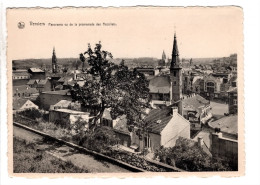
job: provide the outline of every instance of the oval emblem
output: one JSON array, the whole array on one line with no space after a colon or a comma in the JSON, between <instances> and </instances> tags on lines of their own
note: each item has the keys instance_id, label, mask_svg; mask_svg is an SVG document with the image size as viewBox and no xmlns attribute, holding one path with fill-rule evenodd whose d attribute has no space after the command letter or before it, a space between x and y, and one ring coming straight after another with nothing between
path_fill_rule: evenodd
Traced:
<instances>
[{"instance_id":1,"label":"oval emblem","mask_svg":"<svg viewBox=\"0 0 260 185\"><path fill-rule=\"evenodd\" d=\"M23 29L25 27L25 23L23 22L19 22L18 24L18 28L21 29Z\"/></svg>"}]
</instances>

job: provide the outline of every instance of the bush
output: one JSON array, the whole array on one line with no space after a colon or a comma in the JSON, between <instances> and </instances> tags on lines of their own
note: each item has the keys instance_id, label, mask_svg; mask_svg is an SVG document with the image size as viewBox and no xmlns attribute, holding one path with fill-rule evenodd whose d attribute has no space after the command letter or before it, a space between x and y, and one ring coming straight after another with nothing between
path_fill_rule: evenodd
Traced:
<instances>
[{"instance_id":1,"label":"bush","mask_svg":"<svg viewBox=\"0 0 260 185\"><path fill-rule=\"evenodd\" d=\"M39 118L42 118L43 117L43 113L39 110L34 108L32 109L27 109L20 112L18 113L21 115L32 119L35 120Z\"/></svg>"},{"instance_id":2,"label":"bush","mask_svg":"<svg viewBox=\"0 0 260 185\"><path fill-rule=\"evenodd\" d=\"M110 147L118 143L119 140L114 132L112 128L104 126L99 126L101 127L98 127L91 133L86 134L82 139L84 139L84 141L82 141L83 146L92 150L103 153L111 149L110 148Z\"/></svg>"}]
</instances>

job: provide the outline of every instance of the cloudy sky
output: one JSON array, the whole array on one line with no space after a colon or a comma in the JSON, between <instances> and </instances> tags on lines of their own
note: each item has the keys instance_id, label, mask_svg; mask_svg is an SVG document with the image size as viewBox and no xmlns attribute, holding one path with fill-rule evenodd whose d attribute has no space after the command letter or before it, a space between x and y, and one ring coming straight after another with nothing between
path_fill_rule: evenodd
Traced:
<instances>
[{"instance_id":1,"label":"cloudy sky","mask_svg":"<svg viewBox=\"0 0 260 185\"><path fill-rule=\"evenodd\" d=\"M109 51L113 54L114 58L151 57L161 58L163 49L168 57L171 53L174 33L176 31L180 55L182 57L189 58L212 57L221 57L240 52L243 44L242 32L243 30L243 14L241 9L236 7L206 8L124 8L120 9L112 8L101 8L77 9L73 8L67 9L46 9L42 10L38 9L24 10L10 9L7 14L8 48L8 60L32 58L50 58L52 54L52 50L55 45L56 53L58 58L69 57L75 58L79 56L79 53L84 52L87 48L88 43L94 46L98 41L102 41L103 49ZM101 26L78 26L82 23L101 23ZM31 26L29 22L40 23L44 23L46 26ZM17 25L21 21L25 23L24 29L19 29ZM115 23L117 26L103 26L103 23ZM54 24L63 24L63 26L49 26L49 23ZM73 24L73 26L64 26L69 23Z\"/></svg>"}]
</instances>

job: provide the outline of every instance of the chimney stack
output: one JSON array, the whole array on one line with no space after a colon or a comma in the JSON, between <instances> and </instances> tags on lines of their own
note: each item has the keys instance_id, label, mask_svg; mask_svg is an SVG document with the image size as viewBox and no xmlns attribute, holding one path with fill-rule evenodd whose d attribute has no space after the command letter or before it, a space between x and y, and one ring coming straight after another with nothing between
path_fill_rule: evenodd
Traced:
<instances>
[{"instance_id":1,"label":"chimney stack","mask_svg":"<svg viewBox=\"0 0 260 185\"><path fill-rule=\"evenodd\" d=\"M204 145L204 142L202 137L198 137L198 146L201 147Z\"/></svg>"},{"instance_id":2,"label":"chimney stack","mask_svg":"<svg viewBox=\"0 0 260 185\"><path fill-rule=\"evenodd\" d=\"M177 106L173 106L172 109L173 116L174 115L178 113L178 107Z\"/></svg>"},{"instance_id":3,"label":"chimney stack","mask_svg":"<svg viewBox=\"0 0 260 185\"><path fill-rule=\"evenodd\" d=\"M74 70L73 80L77 80L77 77L76 70Z\"/></svg>"}]
</instances>

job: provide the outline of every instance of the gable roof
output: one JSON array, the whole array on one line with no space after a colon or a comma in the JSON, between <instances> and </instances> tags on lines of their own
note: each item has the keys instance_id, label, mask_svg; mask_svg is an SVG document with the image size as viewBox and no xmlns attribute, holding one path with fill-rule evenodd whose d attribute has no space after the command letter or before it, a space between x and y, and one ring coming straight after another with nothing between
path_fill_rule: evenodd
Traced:
<instances>
[{"instance_id":1,"label":"gable roof","mask_svg":"<svg viewBox=\"0 0 260 185\"><path fill-rule=\"evenodd\" d=\"M32 85L38 82L38 81L34 79L30 79L27 84L28 85Z\"/></svg>"},{"instance_id":2,"label":"gable roof","mask_svg":"<svg viewBox=\"0 0 260 185\"><path fill-rule=\"evenodd\" d=\"M171 85L170 81L170 77L168 76L157 76L153 78L149 81L149 85L150 93L170 93L170 85Z\"/></svg>"},{"instance_id":3,"label":"gable roof","mask_svg":"<svg viewBox=\"0 0 260 185\"><path fill-rule=\"evenodd\" d=\"M13 102L13 110L18 110L28 101L30 100L24 99L14 99Z\"/></svg>"},{"instance_id":4,"label":"gable roof","mask_svg":"<svg viewBox=\"0 0 260 185\"><path fill-rule=\"evenodd\" d=\"M165 127L171 119L172 117L171 112L172 114L172 110L170 108L166 108L164 109L152 109L149 113L145 119L145 120L148 124L148 128L152 130L150 131L156 133L160 134L161 132Z\"/></svg>"}]
</instances>

